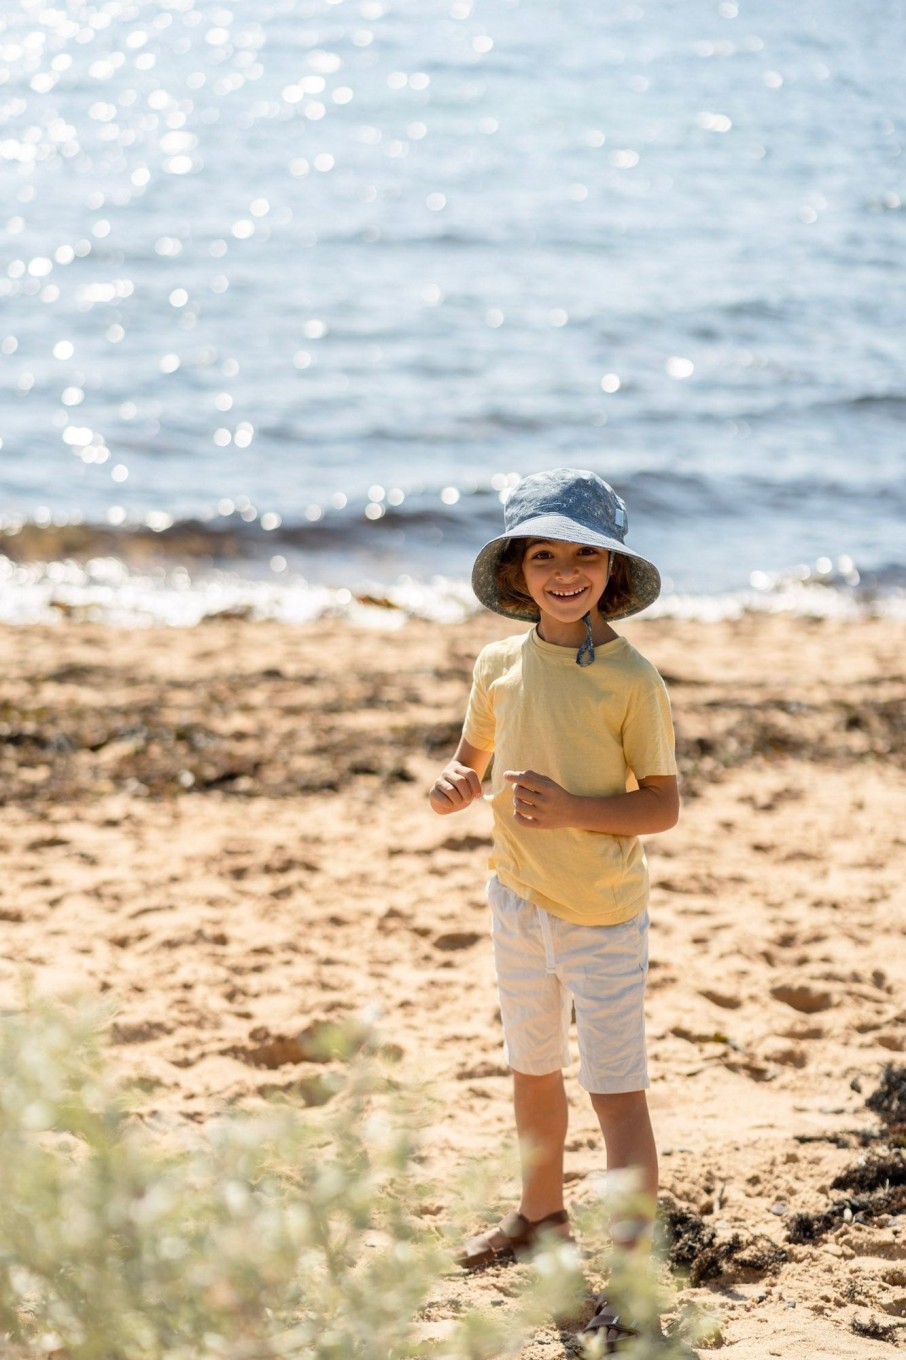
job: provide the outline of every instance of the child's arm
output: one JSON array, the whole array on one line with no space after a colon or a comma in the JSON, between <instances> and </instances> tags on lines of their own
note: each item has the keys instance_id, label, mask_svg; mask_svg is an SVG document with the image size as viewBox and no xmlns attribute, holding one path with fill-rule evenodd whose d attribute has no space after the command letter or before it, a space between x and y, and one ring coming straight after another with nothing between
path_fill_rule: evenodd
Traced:
<instances>
[{"instance_id":1,"label":"child's arm","mask_svg":"<svg viewBox=\"0 0 906 1360\"><path fill-rule=\"evenodd\" d=\"M472 745L462 737L454 755L444 768L429 792L429 799L432 809L441 816L461 810L469 805L474 799L482 797L481 780L490 762L491 752L483 750Z\"/></svg>"},{"instance_id":2,"label":"child's arm","mask_svg":"<svg viewBox=\"0 0 906 1360\"><path fill-rule=\"evenodd\" d=\"M573 828L622 836L649 834L668 830L676 824L679 814L678 780L675 776L650 776L640 779L638 789L610 796L583 796L570 794L551 778L529 771L504 771L504 778L514 786L514 819L522 826L538 829Z\"/></svg>"}]
</instances>

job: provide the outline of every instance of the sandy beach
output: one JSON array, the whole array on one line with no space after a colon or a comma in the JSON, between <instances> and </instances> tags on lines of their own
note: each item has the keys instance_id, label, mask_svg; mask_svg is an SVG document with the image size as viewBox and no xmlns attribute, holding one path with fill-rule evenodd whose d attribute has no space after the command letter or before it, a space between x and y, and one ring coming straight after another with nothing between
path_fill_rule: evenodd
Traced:
<instances>
[{"instance_id":1,"label":"sandy beach","mask_svg":"<svg viewBox=\"0 0 906 1360\"><path fill-rule=\"evenodd\" d=\"M119 631L65 618L57 627L4 628L0 720L0 1004L20 1005L25 976L44 995L105 995L116 1008L111 1058L141 1088L141 1113L194 1121L283 1092L302 1102L316 1099L325 1065L313 1063L303 1035L317 1021L375 1018L413 1081L429 1078L447 1116L425 1132L425 1171L450 1186L469 1157L512 1155L509 1079L502 1058L484 897L490 818L485 806L437 819L426 804L428 782L456 742L475 652L507 624L488 615L454 626L409 621L395 631L355 629L336 619L302 629L221 618L189 630ZM906 1202L901 1144L868 1101L889 1066L906 1064L903 927L906 869L906 637L901 623L749 616L723 623L636 620L623 631L665 674L674 706L685 805L678 828L650 841L652 936L648 1007L652 1113L661 1154L663 1195L685 1233L687 1271L677 1306L692 1298L720 1319L719 1349L734 1360L879 1359L906 1345ZM567 1169L571 1200L588 1199L585 1179L603 1166L590 1108L573 1079ZM450 1282L435 1318L510 1288L505 1270ZM527 1344L525 1360L569 1354L553 1326ZM508 1207L516 1181L500 1183L498 1205ZM424 1211L443 1217L443 1197Z\"/></svg>"}]
</instances>

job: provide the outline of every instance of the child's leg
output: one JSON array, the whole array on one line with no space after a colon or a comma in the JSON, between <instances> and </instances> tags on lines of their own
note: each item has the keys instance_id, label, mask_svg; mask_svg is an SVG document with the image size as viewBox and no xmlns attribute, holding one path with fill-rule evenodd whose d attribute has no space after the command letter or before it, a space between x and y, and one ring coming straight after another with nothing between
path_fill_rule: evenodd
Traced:
<instances>
[{"instance_id":1,"label":"child's leg","mask_svg":"<svg viewBox=\"0 0 906 1360\"><path fill-rule=\"evenodd\" d=\"M563 1209L563 1154L567 1128L567 1105L561 1069L569 1061L568 1032L572 1000L557 978L547 914L493 878L488 894L492 912L492 931L506 1060L513 1074L514 1116L521 1149L523 1190L520 1213L532 1223Z\"/></svg>"},{"instance_id":2,"label":"child's leg","mask_svg":"<svg viewBox=\"0 0 906 1360\"><path fill-rule=\"evenodd\" d=\"M464 1268L474 1270L529 1253L537 1244L539 1231L569 1238L569 1225L563 1206L563 1157L567 1123L567 1103L560 1069L538 1076L527 1075L513 1070L515 1120L519 1136L522 1167L522 1196L518 1212L509 1214L495 1227L469 1240L456 1260Z\"/></svg>"},{"instance_id":3,"label":"child's leg","mask_svg":"<svg viewBox=\"0 0 906 1360\"><path fill-rule=\"evenodd\" d=\"M611 1221L611 1231L615 1247L645 1253L650 1250L658 1179L657 1155L648 1112L645 1089L619 1094L589 1093L605 1140L608 1171L633 1167L640 1172L642 1191L632 1217L618 1223ZM660 1336L660 1321L655 1315L634 1326L625 1316L623 1303L608 1298L606 1293L598 1297L594 1312L579 1335L579 1340L588 1346L598 1345L598 1354L620 1351L623 1342L642 1330Z\"/></svg>"},{"instance_id":4,"label":"child's leg","mask_svg":"<svg viewBox=\"0 0 906 1360\"><path fill-rule=\"evenodd\" d=\"M568 1109L561 1070L544 1075L535 1077L513 1070L515 1120L520 1143L522 1179L522 1197L518 1212L533 1223L563 1208L563 1159L568 1120Z\"/></svg>"},{"instance_id":5,"label":"child's leg","mask_svg":"<svg viewBox=\"0 0 906 1360\"><path fill-rule=\"evenodd\" d=\"M658 1189L658 1161L645 1090L619 1094L590 1093L590 1097L605 1140L608 1170L634 1167L639 1170L643 1195L648 1199L648 1205L639 1204L639 1214L628 1237L620 1239L617 1245L631 1247L643 1237L650 1236Z\"/></svg>"}]
</instances>

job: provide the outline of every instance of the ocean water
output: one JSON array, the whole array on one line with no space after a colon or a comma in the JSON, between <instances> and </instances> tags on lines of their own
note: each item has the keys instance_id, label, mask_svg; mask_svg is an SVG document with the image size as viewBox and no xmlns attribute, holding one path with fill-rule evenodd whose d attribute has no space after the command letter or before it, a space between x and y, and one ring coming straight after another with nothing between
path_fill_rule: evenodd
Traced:
<instances>
[{"instance_id":1,"label":"ocean water","mask_svg":"<svg viewBox=\"0 0 906 1360\"><path fill-rule=\"evenodd\" d=\"M667 609L803 599L819 610L902 598L906 577L906 83L902 80L906 2L674 0L582 7L527 0L269 0L257 5L128 0L50 8L26 1L0 16L0 554L0 617L32 617L55 602L186 621L221 604L298 617L376 594L407 609L466 608L473 552L501 527L501 497L519 476L553 464L595 468L616 486L629 504L630 542L662 567Z\"/></svg>"}]
</instances>

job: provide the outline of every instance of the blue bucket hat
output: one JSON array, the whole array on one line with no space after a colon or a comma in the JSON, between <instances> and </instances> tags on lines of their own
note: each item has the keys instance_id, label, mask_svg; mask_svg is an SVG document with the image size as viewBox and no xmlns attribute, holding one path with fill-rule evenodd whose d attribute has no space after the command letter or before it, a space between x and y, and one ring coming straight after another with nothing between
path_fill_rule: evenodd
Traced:
<instances>
[{"instance_id":1,"label":"blue bucket hat","mask_svg":"<svg viewBox=\"0 0 906 1360\"><path fill-rule=\"evenodd\" d=\"M624 618L643 610L659 596L661 582L657 567L624 545L629 522L624 502L604 480L592 471L562 468L526 476L510 493L504 506L504 533L486 544L475 559L471 585L480 602L489 609L509 618L537 623L541 615L534 602L514 605L501 601L498 574L501 558L508 542L515 538L536 538L579 543L604 549L624 557L630 573L630 599L608 615L609 620ZM594 660L593 648L588 656L584 643L577 660L584 665ZM590 644L590 620L586 617Z\"/></svg>"}]
</instances>

